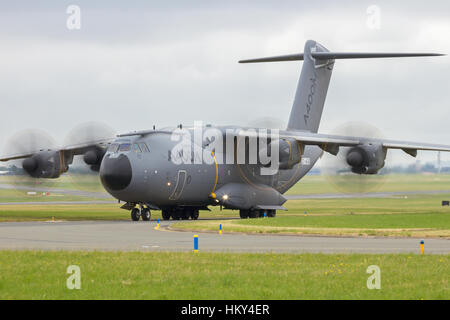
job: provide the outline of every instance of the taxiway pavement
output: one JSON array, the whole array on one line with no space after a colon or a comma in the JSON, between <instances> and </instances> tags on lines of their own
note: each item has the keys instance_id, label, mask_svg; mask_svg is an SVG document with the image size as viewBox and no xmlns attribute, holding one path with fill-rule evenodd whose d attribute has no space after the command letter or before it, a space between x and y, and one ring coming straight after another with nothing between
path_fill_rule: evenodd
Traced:
<instances>
[{"instance_id":1,"label":"taxiway pavement","mask_svg":"<svg viewBox=\"0 0 450 320\"><path fill-rule=\"evenodd\" d=\"M81 221L77 222L12 222L0 223L0 249L30 249L53 250L108 250L141 251L189 251L193 249L193 234L199 234L200 251L241 252L274 252L297 253L307 252L338 253L419 253L419 245L420 239L412 238L365 238L268 235L227 234L225 229L222 235L211 233L180 232L167 230L170 225L178 222L162 222L160 230L155 230L156 222L110 221ZM450 253L450 240L440 239L425 239L425 253Z\"/></svg>"}]
</instances>

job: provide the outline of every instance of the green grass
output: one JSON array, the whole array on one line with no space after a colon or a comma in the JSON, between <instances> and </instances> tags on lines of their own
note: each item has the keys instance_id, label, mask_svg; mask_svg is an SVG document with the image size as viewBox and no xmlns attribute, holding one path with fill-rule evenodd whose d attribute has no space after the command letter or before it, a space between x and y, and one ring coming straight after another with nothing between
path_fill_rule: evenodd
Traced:
<instances>
[{"instance_id":1,"label":"green grass","mask_svg":"<svg viewBox=\"0 0 450 320\"><path fill-rule=\"evenodd\" d=\"M286 212L280 212L280 215L297 214L302 214L306 211L309 214L325 214L329 215L340 214L394 214L417 213L450 213L450 208L441 206L441 200L450 200L450 194L440 194L438 195L415 195L381 198L344 198L322 199L291 200L286 203L286 207L290 210Z\"/></svg>"},{"instance_id":2,"label":"green grass","mask_svg":"<svg viewBox=\"0 0 450 320\"><path fill-rule=\"evenodd\" d=\"M0 184L12 184L21 186L38 187L60 188L65 189L85 191L92 191L103 192L105 191L101 183L98 175L94 174L67 174L67 173L56 179L37 179L31 178L27 176L0 176Z\"/></svg>"},{"instance_id":3,"label":"green grass","mask_svg":"<svg viewBox=\"0 0 450 320\"><path fill-rule=\"evenodd\" d=\"M450 299L449 287L450 259L449 255L419 255L305 254L263 254L197 253L86 252L0 251L0 299L222 299ZM67 269L68 265L78 265L81 270L81 290L70 290L66 289ZM365 284L369 275L365 272L369 265L378 265L381 270L381 290L368 290Z\"/></svg>"},{"instance_id":4,"label":"green grass","mask_svg":"<svg viewBox=\"0 0 450 320\"><path fill-rule=\"evenodd\" d=\"M287 212L279 211L277 218L268 220L224 221L224 227L229 231L265 233L301 233L335 235L362 235L432 237L450 237L450 228L449 224L450 208L441 206L441 200L450 199L450 194L440 194L436 195L413 195L383 198L321 199L291 200L286 203ZM84 205L54 205L0 206L0 221L51 220L54 216L55 220L130 220L129 212L121 209L119 204ZM395 191L413 189L427 190L435 188L447 189L450 182L450 175L395 175L388 178L393 181L383 187ZM59 200L70 201L93 199L73 196L24 196L25 192L20 193L10 190L0 190L0 201L40 201ZM325 193L330 187L325 177L308 176L293 188L299 192L301 186L308 193ZM185 223L177 224L176 228L199 230L216 230L220 221L199 221L194 223ZM201 211L201 217L238 217L238 211L221 210L217 207L211 207L212 211ZM93 188L96 176L80 176L85 189ZM161 218L160 211L153 211L152 219ZM70 180L67 176L60 182L70 184ZM302 216L306 210L307 217Z\"/></svg>"},{"instance_id":5,"label":"green grass","mask_svg":"<svg viewBox=\"0 0 450 320\"><path fill-rule=\"evenodd\" d=\"M130 220L130 212L126 210L120 209L121 204L110 203L112 204L90 204L50 205L4 205L0 206L0 222L13 221L46 221L51 219L72 221L83 220ZM201 217L205 218L210 217L222 218L229 217L235 217L239 214L235 211L221 211L216 207L211 212L205 211L201 211ZM162 219L160 211L152 211L151 219L154 220L158 218Z\"/></svg>"},{"instance_id":6,"label":"green grass","mask_svg":"<svg viewBox=\"0 0 450 320\"><path fill-rule=\"evenodd\" d=\"M290 210L284 212L279 210L276 218L240 220L208 221L201 221L175 224L174 229L209 231L217 231L219 224L223 224L224 232L275 233L287 233L310 234L364 236L370 235L381 236L422 237L450 237L450 208L441 206L441 199L450 199L450 195L417 195L405 197L387 198L318 199L298 200L287 201L286 207Z\"/></svg>"},{"instance_id":7,"label":"green grass","mask_svg":"<svg viewBox=\"0 0 450 320\"><path fill-rule=\"evenodd\" d=\"M287 227L310 227L333 228L372 228L376 229L385 228L421 228L446 229L450 229L450 214L410 214L394 215L390 214L366 215L346 215L324 216L295 216L281 217L273 219L251 219L241 220L234 222L239 225L262 226Z\"/></svg>"},{"instance_id":8,"label":"green grass","mask_svg":"<svg viewBox=\"0 0 450 320\"><path fill-rule=\"evenodd\" d=\"M54 218L58 220L129 220L130 216L129 212L118 208L120 207L116 204L97 204L81 205L76 204L72 205L8 205L0 206L0 222L9 221L45 221Z\"/></svg>"},{"instance_id":9,"label":"green grass","mask_svg":"<svg viewBox=\"0 0 450 320\"><path fill-rule=\"evenodd\" d=\"M450 175L445 174L435 175L411 174L394 174L382 176L378 175L370 176L363 176L364 180L377 186L373 191L379 192L404 191L450 190ZM93 191L103 192L104 190L97 175L91 174L63 174L59 179L34 179L18 176L0 176L0 183L10 183L21 185L61 188L74 190ZM306 176L290 189L286 194L310 194L333 193L343 191L324 176L311 176ZM358 180L360 176L353 176L352 178ZM353 190L350 186L344 190ZM347 176L345 180L350 179Z\"/></svg>"},{"instance_id":10,"label":"green grass","mask_svg":"<svg viewBox=\"0 0 450 320\"><path fill-rule=\"evenodd\" d=\"M450 255L423 255L303 254L260 254L160 252L0 251L0 299L446 299L450 299L449 283ZM177 224L177 227L217 231L219 222L224 225L224 232L230 231L280 233L285 232L336 235L419 236L450 237L450 208L441 206L441 200L450 199L450 194L443 194L374 199L316 199L287 201L288 212L279 211L275 219L224 220L202 221ZM119 204L101 204L97 205L16 205L0 206L0 221L56 220L130 220L129 212L121 209ZM450 190L450 176L413 176L397 176L395 181L383 185L381 191ZM307 176L288 193L295 194L333 193L337 191L321 177ZM81 267L82 290L70 290L66 289L67 267L74 264ZM368 276L366 270L369 265L378 265L381 269L381 290L367 290L366 283ZM91 176L79 184L66 179L55 186L90 191L100 191ZM0 202L13 201L38 201L34 198L0 189ZM201 211L201 217L238 217L238 211L221 211L216 206L211 212ZM73 196L63 196L52 199L65 201ZM152 212L152 219L161 218L160 212ZM74 196L73 200L82 200ZM43 201L51 198L43 197Z\"/></svg>"},{"instance_id":11,"label":"green grass","mask_svg":"<svg viewBox=\"0 0 450 320\"><path fill-rule=\"evenodd\" d=\"M96 198L87 197L72 195L53 193L48 194L50 195L45 195L41 192L37 192L36 195L28 195L27 191L19 190L12 190L9 189L5 190L0 190L0 202L42 202L65 201L82 201L99 200ZM103 200L108 200L107 198Z\"/></svg>"},{"instance_id":12,"label":"green grass","mask_svg":"<svg viewBox=\"0 0 450 320\"><path fill-rule=\"evenodd\" d=\"M444 174L437 175L409 174L394 174L383 176L378 175L370 176L364 176L363 179L376 186L375 188L370 190L372 192L386 192L411 191L450 190L450 175ZM346 186L342 188L333 184L332 182L337 180L331 180L324 176L305 176L302 180L292 187L286 194L310 194L333 193L344 191L350 191L357 192L358 188L350 186ZM353 179L350 182L359 180L359 176L354 176L352 177L346 177L342 182L348 181L349 178ZM337 179L338 183L341 180Z\"/></svg>"}]
</instances>

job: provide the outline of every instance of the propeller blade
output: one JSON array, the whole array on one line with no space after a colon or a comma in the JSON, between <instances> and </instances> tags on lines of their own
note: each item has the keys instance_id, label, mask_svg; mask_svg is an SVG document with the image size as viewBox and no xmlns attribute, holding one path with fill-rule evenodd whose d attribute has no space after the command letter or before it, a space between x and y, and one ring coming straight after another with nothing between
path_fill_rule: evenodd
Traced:
<instances>
[{"instance_id":1,"label":"propeller blade","mask_svg":"<svg viewBox=\"0 0 450 320\"><path fill-rule=\"evenodd\" d=\"M29 158L14 160L8 162L6 167L10 168L9 174L5 176L5 183L11 185L11 188L21 194L26 192L28 187L30 192L37 187L54 187L57 182L53 179L34 178L29 174L38 168L38 162L36 158L30 157ZM15 134L7 141L3 152L5 155L24 154L35 154L42 151L55 150L57 147L57 143L49 134L42 130L38 129L26 129Z\"/></svg>"},{"instance_id":2,"label":"propeller blade","mask_svg":"<svg viewBox=\"0 0 450 320\"><path fill-rule=\"evenodd\" d=\"M114 139L116 136L116 131L106 124L101 122L87 122L75 126L67 135L64 140L64 145L67 146L88 144L92 144L92 147L87 148L84 154L74 156L70 169L67 174L72 184L76 189L83 190L87 189L92 190L103 190L97 173L100 168L101 161L105 152L104 147L96 146L95 142L103 140Z\"/></svg>"},{"instance_id":3,"label":"propeller blade","mask_svg":"<svg viewBox=\"0 0 450 320\"><path fill-rule=\"evenodd\" d=\"M341 147L338 154L335 156L325 152L320 161L320 166L322 173L333 187L340 192L345 193L364 193L373 192L379 189L385 182L387 174L360 174L352 172L352 167L356 168L360 167L364 160L363 155L359 151L349 147ZM347 136L352 136L381 139L384 137L379 130L370 124L359 122L350 122L344 124L333 130L333 134Z\"/></svg>"}]
</instances>

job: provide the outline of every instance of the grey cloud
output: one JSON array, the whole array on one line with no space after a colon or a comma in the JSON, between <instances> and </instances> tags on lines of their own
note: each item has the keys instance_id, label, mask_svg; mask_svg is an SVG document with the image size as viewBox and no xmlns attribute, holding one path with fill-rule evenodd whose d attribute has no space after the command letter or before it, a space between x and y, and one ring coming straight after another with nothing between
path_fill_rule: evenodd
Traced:
<instances>
[{"instance_id":1,"label":"grey cloud","mask_svg":"<svg viewBox=\"0 0 450 320\"><path fill-rule=\"evenodd\" d=\"M382 28L377 31L366 29L366 8L373 2L328 2L276 1L177 1L161 2L147 1L125 2L111 6L111 2L101 1L40 2L39 6L30 1L0 4L0 34L2 38L0 54L0 98L2 109L0 147L12 132L31 127L42 127L56 136L62 136L78 123L91 120L104 121L120 131L193 122L197 120L220 124L246 124L256 117L287 118L294 94L302 63L243 65L236 64L238 59L268 55L301 52L305 40L312 38L334 51L440 51L450 53L450 46L447 41L450 26L448 1L438 1L432 6L420 1L396 2L380 1L376 3L382 9ZM398 60L340 61L336 63L320 131L327 132L342 123L355 120L369 122L380 128L386 137L431 142L450 143L450 133L447 123L450 113L448 103L450 97L448 76L450 69L449 57ZM82 9L82 28L78 32L65 29L66 6L77 3Z\"/></svg>"}]
</instances>

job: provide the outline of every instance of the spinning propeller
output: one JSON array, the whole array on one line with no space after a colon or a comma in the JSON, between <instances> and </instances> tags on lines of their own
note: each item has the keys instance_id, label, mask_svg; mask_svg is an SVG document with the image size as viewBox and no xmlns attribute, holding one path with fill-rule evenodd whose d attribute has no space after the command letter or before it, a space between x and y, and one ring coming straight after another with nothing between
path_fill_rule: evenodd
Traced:
<instances>
[{"instance_id":1,"label":"spinning propeller","mask_svg":"<svg viewBox=\"0 0 450 320\"><path fill-rule=\"evenodd\" d=\"M7 142L3 150L3 154L11 155L28 154L32 156L24 159L19 159L11 161L8 165L10 172L5 178L6 183L14 185L14 190L27 190L40 187L51 187L56 184L56 180L44 178L57 174L54 168L55 157L58 156L55 152L57 145L56 141L46 132L38 129L28 129L19 132L12 136Z\"/></svg>"},{"instance_id":2,"label":"spinning propeller","mask_svg":"<svg viewBox=\"0 0 450 320\"><path fill-rule=\"evenodd\" d=\"M87 187L91 190L103 190L99 178L95 173L99 171L102 160L108 146L108 143L115 138L116 134L114 129L104 123L98 122L87 122L74 127L66 136L64 140L64 146L79 146L90 145L82 150L82 154L75 156L71 168L67 174L73 184L80 190Z\"/></svg>"},{"instance_id":3,"label":"spinning propeller","mask_svg":"<svg viewBox=\"0 0 450 320\"><path fill-rule=\"evenodd\" d=\"M56 179L71 168L69 176L72 185L79 187L87 183L101 189L98 177L90 173L99 171L102 159L110 142L115 138L115 131L108 126L97 122L87 122L72 129L66 137L62 145L58 145L52 137L42 130L30 129L21 131L8 140L2 154L11 159L18 158L8 163L11 173L5 178L7 183L14 185L14 189L19 190L39 191L43 189L38 187L54 187L57 183ZM66 183L63 178L59 183Z\"/></svg>"},{"instance_id":4,"label":"spinning propeller","mask_svg":"<svg viewBox=\"0 0 450 320\"><path fill-rule=\"evenodd\" d=\"M384 162L386 155L386 151L378 145L369 143L356 147L340 147L338 154L335 156L325 152L320 161L320 166L322 173L333 186L339 191L345 193L366 193L375 191L383 185L387 176L384 174L377 174L380 169L384 166ZM333 134L337 135L379 139L383 138L381 132L373 126L365 123L355 122L349 122L335 129Z\"/></svg>"}]
</instances>

